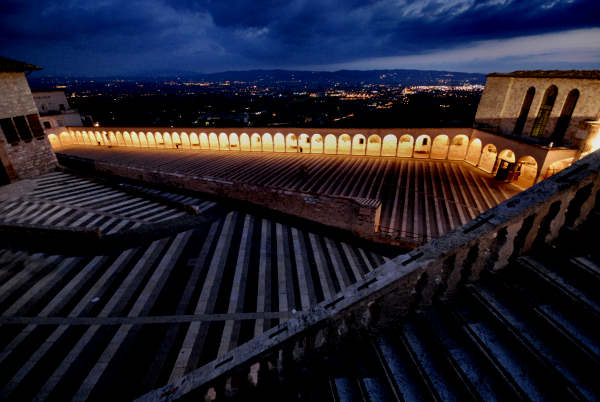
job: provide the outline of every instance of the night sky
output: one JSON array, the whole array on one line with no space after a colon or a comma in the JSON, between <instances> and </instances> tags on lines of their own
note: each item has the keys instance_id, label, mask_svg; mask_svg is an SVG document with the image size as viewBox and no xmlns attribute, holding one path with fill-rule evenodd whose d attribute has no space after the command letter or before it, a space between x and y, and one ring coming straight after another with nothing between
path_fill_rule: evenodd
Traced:
<instances>
[{"instance_id":1,"label":"night sky","mask_svg":"<svg viewBox=\"0 0 600 402\"><path fill-rule=\"evenodd\" d=\"M410 68L475 72L510 71L518 69L585 69L600 68L600 0L383 0L377 1L355 0L175 0L72 0L58 1L36 0L1 0L0 5L0 55L37 64L44 67L43 75L100 76L126 74L148 74L183 71L212 72L216 71L275 68L320 70Z\"/></svg>"}]
</instances>

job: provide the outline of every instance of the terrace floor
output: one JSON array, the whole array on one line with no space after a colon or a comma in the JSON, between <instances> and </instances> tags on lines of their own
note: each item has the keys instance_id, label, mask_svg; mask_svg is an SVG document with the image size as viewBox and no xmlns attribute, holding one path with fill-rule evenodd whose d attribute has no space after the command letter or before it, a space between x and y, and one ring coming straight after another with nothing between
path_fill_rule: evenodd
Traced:
<instances>
[{"instance_id":1,"label":"terrace floor","mask_svg":"<svg viewBox=\"0 0 600 402\"><path fill-rule=\"evenodd\" d=\"M519 192L516 186L494 180L492 176L463 162L399 158L329 155L241 152L164 150L92 147L79 145L62 148L56 151L64 154L122 165L141 167L186 175L192 177L210 177L271 187L323 194L375 199L382 201L381 218L381 234L392 238L422 241L428 241L466 223L480 214Z\"/></svg>"},{"instance_id":2,"label":"terrace floor","mask_svg":"<svg viewBox=\"0 0 600 402\"><path fill-rule=\"evenodd\" d=\"M0 400L129 400L175 380L315 304L330 298L391 257L349 240L342 240L291 224L240 211L214 208L214 202L175 193L161 196L199 206L208 223L135 246L123 244L108 252L82 254L75 245L70 253L54 254L37 250L35 236L27 248L0 244ZM107 233L117 230L132 230L154 222L180 218L183 212L144 197L123 193L78 176L55 172L21 184L15 194L9 194L11 185L0 189L7 199L0 203L0 218L5 223L35 224L47 227L97 227Z\"/></svg>"}]
</instances>

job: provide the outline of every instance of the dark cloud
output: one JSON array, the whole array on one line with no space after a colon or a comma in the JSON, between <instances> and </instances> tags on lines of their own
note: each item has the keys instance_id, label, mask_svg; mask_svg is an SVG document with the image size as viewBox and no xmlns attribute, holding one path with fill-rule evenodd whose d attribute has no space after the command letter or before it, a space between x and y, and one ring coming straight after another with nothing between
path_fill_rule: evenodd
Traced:
<instances>
[{"instance_id":1,"label":"dark cloud","mask_svg":"<svg viewBox=\"0 0 600 402\"><path fill-rule=\"evenodd\" d=\"M475 41L498 40L600 26L600 4L595 0L383 0L376 1L340 0L185 0L174 2L163 0L69 0L61 2L5 0L0 3L0 45L5 56L19 58L45 66L48 73L94 74L111 74L169 69L180 70L213 71L231 69L341 65L371 58L417 55L466 46Z\"/></svg>"}]
</instances>

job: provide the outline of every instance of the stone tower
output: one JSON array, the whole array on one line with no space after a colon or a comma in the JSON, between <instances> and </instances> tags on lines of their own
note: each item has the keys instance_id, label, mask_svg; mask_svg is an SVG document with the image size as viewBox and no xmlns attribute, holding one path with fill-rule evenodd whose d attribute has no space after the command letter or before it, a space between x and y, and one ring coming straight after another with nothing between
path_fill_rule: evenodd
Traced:
<instances>
[{"instance_id":1,"label":"stone tower","mask_svg":"<svg viewBox=\"0 0 600 402\"><path fill-rule=\"evenodd\" d=\"M0 56L0 184L4 184L21 179L34 177L54 169L57 164L56 157L40 123L38 111L25 75L42 68L31 64L6 58Z\"/></svg>"}]
</instances>

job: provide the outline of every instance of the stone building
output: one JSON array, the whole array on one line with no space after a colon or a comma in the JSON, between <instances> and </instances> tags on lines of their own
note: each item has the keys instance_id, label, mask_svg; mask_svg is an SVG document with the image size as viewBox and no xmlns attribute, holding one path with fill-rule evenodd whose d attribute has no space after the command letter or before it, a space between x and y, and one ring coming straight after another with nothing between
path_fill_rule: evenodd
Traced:
<instances>
[{"instance_id":1,"label":"stone building","mask_svg":"<svg viewBox=\"0 0 600 402\"><path fill-rule=\"evenodd\" d=\"M71 108L64 92L60 90L53 90L49 91L33 91L33 98L38 108L41 123L45 129L67 126L81 126L83 123L78 110Z\"/></svg>"},{"instance_id":2,"label":"stone building","mask_svg":"<svg viewBox=\"0 0 600 402\"><path fill-rule=\"evenodd\" d=\"M52 170L57 166L56 158L40 122L36 105L25 75L42 68L31 64L1 57L0 58L0 183L6 183L20 179L34 177Z\"/></svg>"},{"instance_id":3,"label":"stone building","mask_svg":"<svg viewBox=\"0 0 600 402\"><path fill-rule=\"evenodd\" d=\"M588 152L589 122L597 121L600 117L600 70L575 70L573 71L517 71L510 73L494 73L488 75L485 90L479 105L476 117L476 128L490 130L499 134L545 145L578 147L583 152Z\"/></svg>"}]
</instances>

